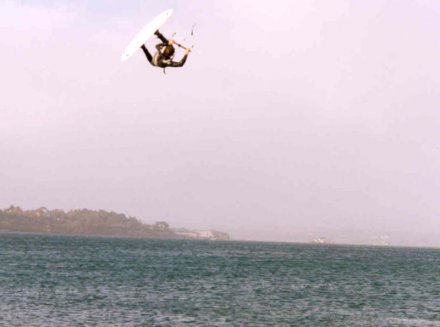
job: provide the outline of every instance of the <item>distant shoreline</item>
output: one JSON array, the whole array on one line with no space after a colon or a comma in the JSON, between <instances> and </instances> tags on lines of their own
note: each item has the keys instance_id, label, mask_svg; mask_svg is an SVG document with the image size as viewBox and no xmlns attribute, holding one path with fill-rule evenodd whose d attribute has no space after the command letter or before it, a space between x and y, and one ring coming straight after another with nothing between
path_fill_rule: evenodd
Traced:
<instances>
[{"instance_id":1,"label":"distant shoreline","mask_svg":"<svg viewBox=\"0 0 440 327\"><path fill-rule=\"evenodd\" d=\"M10 207L2 210L0 208L0 233L21 233L46 235L83 236L124 237L171 239L198 239L221 240L230 240L230 236L226 233L212 230L197 231L184 229L172 229L166 221L159 221L152 225L144 224L134 217L128 217L123 214L101 210L95 210L83 209L71 210L66 212L60 209L50 210L44 207L32 210L24 210L19 207L11 205Z\"/></svg>"}]
</instances>

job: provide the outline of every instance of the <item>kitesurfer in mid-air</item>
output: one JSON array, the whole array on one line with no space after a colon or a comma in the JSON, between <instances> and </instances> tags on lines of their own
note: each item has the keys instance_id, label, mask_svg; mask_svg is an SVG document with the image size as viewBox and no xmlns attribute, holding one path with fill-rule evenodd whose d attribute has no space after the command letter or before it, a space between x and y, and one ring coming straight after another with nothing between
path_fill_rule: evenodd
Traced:
<instances>
[{"instance_id":1,"label":"kitesurfer in mid-air","mask_svg":"<svg viewBox=\"0 0 440 327\"><path fill-rule=\"evenodd\" d=\"M163 68L170 67L182 67L185 63L189 54L190 50L189 48L185 48L185 53L183 57L180 61L172 61L175 53L175 49L173 45L177 43L173 39L168 40L157 30L154 34L163 42L156 45L157 53L153 56L151 55L145 45L142 45L141 47L145 54L149 62L154 66Z\"/></svg>"}]
</instances>

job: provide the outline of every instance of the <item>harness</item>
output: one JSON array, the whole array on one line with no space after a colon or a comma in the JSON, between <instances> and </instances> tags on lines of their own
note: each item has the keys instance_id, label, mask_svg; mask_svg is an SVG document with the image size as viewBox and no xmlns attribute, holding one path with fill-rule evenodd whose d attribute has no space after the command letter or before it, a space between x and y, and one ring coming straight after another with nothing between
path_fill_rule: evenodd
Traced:
<instances>
[{"instance_id":1,"label":"harness","mask_svg":"<svg viewBox=\"0 0 440 327\"><path fill-rule=\"evenodd\" d=\"M156 66L163 68L164 68L168 67L171 63L173 59L174 55L167 59L164 58L164 54L165 52L166 46L162 46L159 51L157 51L153 57L152 62L153 65Z\"/></svg>"}]
</instances>

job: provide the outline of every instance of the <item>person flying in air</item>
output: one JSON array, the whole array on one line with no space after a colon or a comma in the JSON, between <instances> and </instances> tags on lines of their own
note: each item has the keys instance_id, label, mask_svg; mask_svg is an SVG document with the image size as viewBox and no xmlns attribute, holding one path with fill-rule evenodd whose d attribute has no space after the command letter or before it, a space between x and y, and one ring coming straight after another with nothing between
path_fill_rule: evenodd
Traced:
<instances>
[{"instance_id":1,"label":"person flying in air","mask_svg":"<svg viewBox=\"0 0 440 327\"><path fill-rule=\"evenodd\" d=\"M157 53L153 56L151 55L145 45L142 45L141 47L151 65L162 68L171 67L182 67L185 63L189 54L190 50L189 48L185 48L185 53L180 61L173 61L175 50L173 45L177 43L173 39L168 40L157 30L154 34L163 42L156 45Z\"/></svg>"}]
</instances>

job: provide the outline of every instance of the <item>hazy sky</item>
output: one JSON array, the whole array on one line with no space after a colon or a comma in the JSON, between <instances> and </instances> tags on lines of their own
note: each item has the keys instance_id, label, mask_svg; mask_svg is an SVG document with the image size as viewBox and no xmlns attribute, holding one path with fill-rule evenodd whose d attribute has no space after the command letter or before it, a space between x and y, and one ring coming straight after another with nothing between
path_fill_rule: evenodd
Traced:
<instances>
[{"instance_id":1,"label":"hazy sky","mask_svg":"<svg viewBox=\"0 0 440 327\"><path fill-rule=\"evenodd\" d=\"M392 244L440 245L440 2L436 0L356 0L194 1L131 1L2 0L0 4L0 78L2 89L0 108L0 208L15 204L28 209L42 206L67 210L77 208L104 209L132 215L147 223L165 220L175 227L212 228L229 232L234 238L293 241L306 241L322 235L336 242L376 242L379 237L389 235ZM168 69L167 74L149 65L141 51L121 65L120 57L128 42L149 19L167 8L174 8L174 15L162 30L168 36L176 32L177 40L195 47L183 69ZM189 34L195 22L194 36Z\"/></svg>"}]
</instances>

